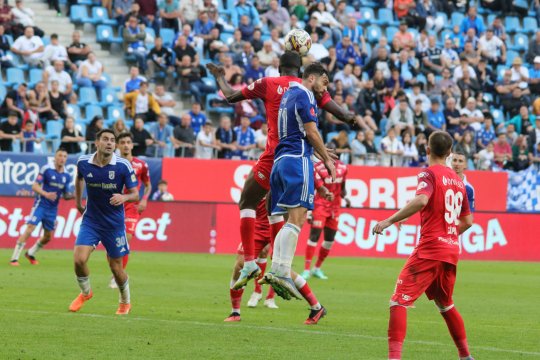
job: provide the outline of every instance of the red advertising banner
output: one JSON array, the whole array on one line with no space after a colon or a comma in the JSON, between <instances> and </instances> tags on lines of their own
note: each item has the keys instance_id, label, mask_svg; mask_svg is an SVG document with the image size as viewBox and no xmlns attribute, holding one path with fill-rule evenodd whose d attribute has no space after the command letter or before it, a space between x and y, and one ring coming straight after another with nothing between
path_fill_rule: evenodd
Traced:
<instances>
[{"instance_id":1,"label":"red advertising banner","mask_svg":"<svg viewBox=\"0 0 540 360\"><path fill-rule=\"evenodd\" d=\"M205 253L235 253L240 240L239 231L239 215L237 206L233 204L221 204L174 202L163 203L150 202L148 208L143 214L136 228L135 236L131 243L132 251L194 252ZM488 260L540 261L540 244L535 237L539 215L529 214L485 213L475 213L473 227L462 236L462 259ZM344 209L339 220L339 229L332 252L332 256L371 257L382 257L386 258L405 257L411 253L417 241L420 228L418 217L413 217L398 230L396 226L391 226L384 235L376 236L371 235L371 230L377 222L389 216L393 212L389 210L355 209ZM12 248L24 227L24 219L30 212L33 202L30 198L16 198L0 197L0 248ZM61 201L54 238L47 248L53 249L72 249L80 227L81 218L74 206L74 202ZM301 233L297 254L303 254L310 227L306 224ZM31 243L39 236L41 229L39 226L32 235Z\"/></svg>"},{"instance_id":2,"label":"red advertising banner","mask_svg":"<svg viewBox=\"0 0 540 360\"><path fill-rule=\"evenodd\" d=\"M169 190L176 200L183 201L237 203L246 178L254 162L240 161L183 159L177 158L164 158L163 163L163 178L169 182ZM349 172L347 184L348 197L353 208L395 209L402 207L414 197L417 184L416 175L420 172L420 168L398 168L349 166ZM475 187L476 209L480 211L506 211L508 177L505 172L488 172L472 171L467 173L468 180Z\"/></svg>"}]
</instances>

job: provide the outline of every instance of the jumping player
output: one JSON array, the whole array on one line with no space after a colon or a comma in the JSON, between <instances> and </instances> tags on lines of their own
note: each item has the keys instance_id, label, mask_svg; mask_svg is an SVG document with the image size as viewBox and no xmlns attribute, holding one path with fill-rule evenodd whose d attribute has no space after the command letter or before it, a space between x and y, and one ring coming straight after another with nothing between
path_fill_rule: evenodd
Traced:
<instances>
[{"instance_id":1,"label":"jumping player","mask_svg":"<svg viewBox=\"0 0 540 360\"><path fill-rule=\"evenodd\" d=\"M63 196L66 200L74 198L71 190L72 178L65 170L65 166L67 159L67 153L65 149L60 148L55 152L54 162L54 166L45 166L41 170L32 186L32 190L36 193L36 198L30 215L26 223L26 229L21 235L16 244L10 263L13 266L19 266L18 260L23 249L27 241L38 224L41 222L43 226L43 234L29 250L24 254L33 266L39 263L35 257L36 253L52 239L52 234L56 225L56 219L60 197Z\"/></svg>"},{"instance_id":2,"label":"jumping player","mask_svg":"<svg viewBox=\"0 0 540 360\"><path fill-rule=\"evenodd\" d=\"M447 132L437 131L431 134L428 141L427 154L429 158L429 167L418 175L418 185L415 198L399 211L387 219L377 224L373 230L373 234L382 234L384 230L394 223L398 223L420 211L421 223L420 241L406 263L399 276L395 290L390 302L390 316L388 332L389 346L389 359L401 359L403 343L406 335L407 311L424 292L430 300L434 300L446 323L458 350L460 359L472 360L468 347L464 324L461 316L455 307L452 297L456 276L456 270L459 254L458 236L472 226L472 218L466 193L465 185L452 169L445 166L445 162L451 151L453 140Z\"/></svg>"},{"instance_id":3,"label":"jumping player","mask_svg":"<svg viewBox=\"0 0 540 360\"><path fill-rule=\"evenodd\" d=\"M69 307L70 311L75 312L79 311L86 301L90 300L93 295L90 284L88 262L90 255L99 242L103 243L109 258L109 265L120 291L120 302L116 314L121 315L127 315L131 310L128 276L122 266L122 258L129 253L129 245L126 240L124 212L123 204L127 202L135 202L139 200L139 196L136 176L129 161L118 156L114 153L116 142L114 132L109 129L104 129L97 132L95 144L97 151L93 154L81 156L77 164L77 177L75 185L75 196L77 208L83 216L79 232L74 249L74 262L77 279L81 292ZM82 196L85 182L87 191L86 209L82 204ZM124 188L128 188L128 194L123 194Z\"/></svg>"},{"instance_id":4,"label":"jumping player","mask_svg":"<svg viewBox=\"0 0 540 360\"><path fill-rule=\"evenodd\" d=\"M474 188L467 180L466 176L464 172L467 168L467 161L465 153L461 150L454 150L452 156L451 164L452 168L464 183L466 188L467 197L471 211L474 212L475 208L475 192Z\"/></svg>"},{"instance_id":5,"label":"jumping player","mask_svg":"<svg viewBox=\"0 0 540 360\"><path fill-rule=\"evenodd\" d=\"M317 191L315 195L314 208L312 215L310 235L306 246L305 257L305 265L304 270L301 276L307 280L311 275L317 278L324 279L328 278L321 269L322 264L328 255L332 247L338 228L338 221L341 208L342 199L346 197L346 183L347 167L343 162L336 160L334 164L336 169L336 178L334 182L324 165L321 161L315 165L315 188ZM311 270L311 264L317 245L318 241L324 229L324 241L319 250L318 258L315 267Z\"/></svg>"},{"instance_id":6,"label":"jumping player","mask_svg":"<svg viewBox=\"0 0 540 360\"><path fill-rule=\"evenodd\" d=\"M280 63L279 67L280 77L274 78L267 77L259 79L241 90L237 91L230 86L225 79L225 72L224 68L211 63L206 66L216 79L217 84L229 103L234 103L248 99L263 99L267 115L268 131L268 139L266 148L248 176L242 191L239 203L241 221L240 222L240 233L245 255L245 261L238 280L234 286L235 290L243 287L251 279L258 277L261 273L255 262L254 242L253 238L257 205L270 189L270 176L274 160L274 152L279 141L277 121L279 108L283 94L288 90L290 82L300 82L299 74L302 63L299 53L287 51L280 57ZM316 93L319 107L331 113L338 119L351 124L355 122L354 114L348 112L332 100L327 91ZM284 224L283 216L270 216L271 235L273 239Z\"/></svg>"},{"instance_id":7,"label":"jumping player","mask_svg":"<svg viewBox=\"0 0 540 360\"><path fill-rule=\"evenodd\" d=\"M140 202L129 202L124 204L126 233L128 243L130 242L134 234L140 215L147 208L147 201L151 193L152 188L150 180L149 169L148 164L144 161L132 155L133 145L133 138L131 133L120 133L116 139L118 148L122 157L123 158L130 162L138 181L138 189L140 192L140 186L144 183L144 190L142 198ZM123 268L125 269L128 263L129 255L125 255L122 259ZM114 276L109 283L109 288L118 288ZM127 194L129 190L126 189Z\"/></svg>"},{"instance_id":8,"label":"jumping player","mask_svg":"<svg viewBox=\"0 0 540 360\"><path fill-rule=\"evenodd\" d=\"M276 149L274 166L271 175L271 215L278 215L289 214L287 222L278 233L274 243L271 272L264 276L264 281L272 285L278 296L287 293L292 297L301 298L291 277L291 267L300 231L306 218L307 211L313 209L314 193L314 172L311 157L315 150L330 175L332 181L336 180L336 169L318 130L317 105L313 92L324 92L329 82L328 73L320 63L313 63L305 68L302 83L291 82L289 89L283 96L278 117L279 144Z\"/></svg>"},{"instance_id":9,"label":"jumping player","mask_svg":"<svg viewBox=\"0 0 540 360\"><path fill-rule=\"evenodd\" d=\"M266 207L265 200L262 200L257 207L256 216L255 248L260 258L266 255L271 247L270 228ZM304 278L293 272L292 276L295 285L300 294L310 304L310 314L303 324L310 325L315 325L326 314L326 310L319 302ZM244 291L244 287L235 291L233 286L239 276L240 271L243 265L243 257L242 244L239 245L237 260L234 267L231 281L230 296L232 307L232 313L223 321L228 322L234 322L241 321L240 312L241 299Z\"/></svg>"}]
</instances>

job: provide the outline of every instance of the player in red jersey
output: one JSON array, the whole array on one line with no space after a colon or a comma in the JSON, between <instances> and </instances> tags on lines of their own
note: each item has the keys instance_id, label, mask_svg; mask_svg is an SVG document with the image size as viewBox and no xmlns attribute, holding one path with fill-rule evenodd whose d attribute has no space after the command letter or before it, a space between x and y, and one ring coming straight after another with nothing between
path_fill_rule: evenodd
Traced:
<instances>
[{"instance_id":1,"label":"player in red jersey","mask_svg":"<svg viewBox=\"0 0 540 360\"><path fill-rule=\"evenodd\" d=\"M259 202L256 210L255 233L255 251L259 255L259 259L266 257L272 246L270 234L270 228L265 198ZM326 315L326 309L321 305L305 280L293 271L291 275L297 289L310 306L310 314L303 324L310 325L316 325L320 319ZM238 255L234 266L230 286L230 296L232 307L231 314L223 321L228 322L234 322L241 321L240 312L241 303L244 287L237 289L233 288L240 275L244 260L244 253L241 243L238 249Z\"/></svg>"},{"instance_id":2,"label":"player in red jersey","mask_svg":"<svg viewBox=\"0 0 540 360\"><path fill-rule=\"evenodd\" d=\"M450 154L453 141L448 132L436 131L430 135L427 151L430 166L418 175L418 185L415 198L402 209L387 219L377 224L373 230L373 234L382 234L384 230L391 225L403 221L419 211L421 218L421 229L419 242L400 273L395 290L390 302L390 316L388 332L389 346L389 359L401 359L402 348L406 333L407 311L424 292L430 300L434 300L446 323L458 350L460 359L473 360L469 352L463 319L455 307L452 297L456 276L456 270L459 254L459 245L458 236L472 226L472 219L464 183L451 168L445 166L447 158Z\"/></svg>"},{"instance_id":3,"label":"player in red jersey","mask_svg":"<svg viewBox=\"0 0 540 360\"><path fill-rule=\"evenodd\" d=\"M265 150L246 179L239 203L241 221L240 226L241 238L245 254L245 261L238 280L234 288L239 289L246 285L249 280L258 277L261 272L255 261L254 242L253 238L257 205L270 189L270 176L274 160L275 149L279 142L277 127L278 112L282 96L288 89L290 82L303 82L299 77L301 59L298 53L287 51L280 58L280 77L273 78L267 77L259 79L241 90L237 91L230 86L225 79L225 72L224 68L211 63L206 66L216 79L217 84L229 103L234 103L248 99L263 99L267 115L268 131L268 138ZM319 107L333 114L336 118L351 124L355 124L355 115L346 111L332 100L328 92L316 95ZM273 239L284 224L283 216L270 216L271 235Z\"/></svg>"},{"instance_id":4,"label":"player in red jersey","mask_svg":"<svg viewBox=\"0 0 540 360\"><path fill-rule=\"evenodd\" d=\"M126 233L127 241L130 242L132 238L141 213L146 209L148 197L151 193L152 186L151 186L148 163L136 157L132 157L133 143L133 139L131 133L122 133L117 136L117 147L121 154L121 156L130 162L132 166L138 181L138 188L140 189L141 184L144 184L144 190L142 198L139 202L124 203ZM122 260L124 270L127 265L129 255L125 255ZM113 288L117 288L117 285L113 277L108 287Z\"/></svg>"},{"instance_id":5,"label":"player in red jersey","mask_svg":"<svg viewBox=\"0 0 540 360\"><path fill-rule=\"evenodd\" d=\"M306 246L305 257L305 266L302 275L303 279L308 279L311 275L321 279L328 279L321 269L322 264L328 255L334 242L334 239L338 229L338 221L341 208L342 199L346 197L346 188L345 190L347 171L347 167L343 162L336 160L334 165L336 170L336 178L334 182L323 162L320 162L314 166L315 178L315 188L317 191L314 202L314 209L312 214L310 235ZM311 264L317 245L319 239L324 228L324 241L319 250L318 258L315 267L311 269Z\"/></svg>"}]
</instances>

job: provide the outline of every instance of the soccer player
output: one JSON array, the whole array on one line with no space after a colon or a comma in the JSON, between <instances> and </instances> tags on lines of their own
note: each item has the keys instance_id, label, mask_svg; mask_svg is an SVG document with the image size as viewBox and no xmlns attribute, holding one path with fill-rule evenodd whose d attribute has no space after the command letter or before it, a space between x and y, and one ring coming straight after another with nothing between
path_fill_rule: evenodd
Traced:
<instances>
[{"instance_id":1,"label":"soccer player","mask_svg":"<svg viewBox=\"0 0 540 360\"><path fill-rule=\"evenodd\" d=\"M317 127L318 121L317 115L318 111L314 93L324 92L329 82L328 73L320 63L314 63L306 67L303 76L302 83L291 82L289 89L283 96L279 112L278 121L279 143L275 152L275 161L271 176L271 216L288 214L288 220L276 236L273 251L271 272L264 276L264 282L271 284L277 294L287 299L287 295L300 299L301 295L299 294L291 277L291 267L300 231L306 218L307 211L313 209L314 193L314 171L311 157L315 151L330 175L332 181L336 180L336 171L333 160L328 153Z\"/></svg>"},{"instance_id":2,"label":"soccer player","mask_svg":"<svg viewBox=\"0 0 540 360\"><path fill-rule=\"evenodd\" d=\"M467 162L466 155L463 151L459 150L454 150L452 156L451 164L452 168L464 183L466 188L467 198L469 202L470 209L474 212L475 208L475 192L474 188L467 180L466 176L464 172L467 168Z\"/></svg>"},{"instance_id":3,"label":"soccer player","mask_svg":"<svg viewBox=\"0 0 540 360\"><path fill-rule=\"evenodd\" d=\"M267 115L268 131L268 139L266 148L248 176L242 191L239 203L241 221L240 222L240 233L245 255L245 261L238 280L233 288L240 289L250 280L259 276L261 272L255 261L254 242L254 230L257 205L270 189L270 175L274 161L274 154L278 141L278 128L277 124L278 112L283 94L288 90L290 81L302 82L298 77L302 63L300 56L295 52L286 51L280 58L279 70L281 76L276 78L267 77L259 79L241 90L236 91L226 81L224 68L211 63L206 66L216 79L217 84L229 103L234 103L248 99L263 99ZM332 114L338 119L351 124L355 123L354 114L348 112L342 107L333 101L327 91L316 93L319 106ZM285 221L282 216L270 216L271 234L273 240Z\"/></svg>"},{"instance_id":4,"label":"soccer player","mask_svg":"<svg viewBox=\"0 0 540 360\"><path fill-rule=\"evenodd\" d=\"M116 142L114 131L107 129L102 129L97 133L95 143L97 151L93 154L80 156L77 165L77 177L75 185L75 197L77 208L83 216L74 251L74 264L77 279L81 292L69 307L70 311L75 312L79 311L86 301L90 300L93 295L89 278L89 270L87 263L92 252L99 242L103 243L109 258L109 265L120 291L120 302L116 314L121 315L127 315L131 310L128 276L122 266L122 258L129 253L129 246L126 239L124 208L123 204L127 202L135 202L139 200L137 178L129 161L114 154ZM87 193L86 208L82 204L82 196L85 182ZM123 193L125 189L129 189L127 193Z\"/></svg>"},{"instance_id":5,"label":"soccer player","mask_svg":"<svg viewBox=\"0 0 540 360\"><path fill-rule=\"evenodd\" d=\"M384 221L378 223L373 229L373 234L380 234L391 225L402 221L420 211L421 223L420 241L406 263L399 276L395 290L390 302L390 316L388 332L389 346L389 359L401 359L403 343L406 335L407 311L424 292L430 300L434 300L447 325L459 353L460 359L472 360L468 347L464 323L461 316L455 307L452 297L456 276L456 267L459 255L459 247L458 236L472 226L472 218L464 184L454 171L445 165L446 158L450 155L453 139L447 132L435 131L429 137L427 152L430 166L418 175L418 184L415 198L403 208Z\"/></svg>"},{"instance_id":6,"label":"soccer player","mask_svg":"<svg viewBox=\"0 0 540 360\"><path fill-rule=\"evenodd\" d=\"M29 250L24 254L33 266L39 263L35 257L36 253L48 243L52 238L52 234L56 225L56 219L60 197L63 196L66 200L74 198L71 190L72 178L65 170L65 166L68 154L64 148L58 148L54 157L54 166L45 166L41 170L32 186L32 190L36 193L36 198L30 215L26 223L26 229L21 235L16 244L10 263L13 266L20 266L18 261L21 252L24 248L27 241L38 224L41 222L43 227L43 234Z\"/></svg>"},{"instance_id":7,"label":"soccer player","mask_svg":"<svg viewBox=\"0 0 540 360\"><path fill-rule=\"evenodd\" d=\"M336 160L334 164L336 169L336 178L334 182L324 164L320 162L315 165L315 188L317 191L315 195L314 208L312 215L310 235L306 246L305 257L305 265L304 270L301 276L306 280L312 275L317 278L324 279L329 279L320 268L327 257L334 243L334 239L338 229L338 221L341 208L342 198L346 197L346 183L347 167L343 162ZM324 228L324 241L319 250L317 261L314 268L310 270L312 260L321 234Z\"/></svg>"},{"instance_id":8,"label":"soccer player","mask_svg":"<svg viewBox=\"0 0 540 360\"><path fill-rule=\"evenodd\" d=\"M151 193L152 188L150 180L149 169L148 164L144 161L132 155L133 145L133 137L131 133L120 133L116 139L118 148L122 157L130 162L138 181L138 189L140 192L140 186L144 183L144 189L142 198L140 202L128 202L124 204L126 233L128 243L130 242L134 234L140 215L147 208L147 201ZM130 255L125 255L122 259L122 265L125 270ZM113 288L117 288L117 284L113 276L108 287ZM130 192L126 189L126 193Z\"/></svg>"},{"instance_id":9,"label":"soccer player","mask_svg":"<svg viewBox=\"0 0 540 360\"><path fill-rule=\"evenodd\" d=\"M255 244L256 250L259 255L259 259L262 257L266 258L268 251L271 246L270 227L269 221L267 215L266 205L263 199L259 204L256 211L256 223ZM295 286L303 298L307 301L310 306L310 314L303 324L310 325L316 325L320 319L326 315L326 310L318 301L315 295L310 288L305 279L293 272L292 276ZM243 265L243 253L242 244L239 245L237 260L234 267L231 281L230 296L232 307L231 314L223 321L228 322L234 322L241 321L240 312L240 307L242 296L244 291L244 287L237 290L232 287L240 275L240 271ZM277 306L274 307L268 306L265 301L265 306L272 308L277 308ZM265 262L262 268L265 269Z\"/></svg>"}]
</instances>

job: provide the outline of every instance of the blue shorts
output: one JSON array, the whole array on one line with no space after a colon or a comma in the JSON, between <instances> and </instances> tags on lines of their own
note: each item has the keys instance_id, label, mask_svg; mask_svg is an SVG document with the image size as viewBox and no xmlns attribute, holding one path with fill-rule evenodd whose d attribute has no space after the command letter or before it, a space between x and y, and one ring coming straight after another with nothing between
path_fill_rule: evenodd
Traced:
<instances>
[{"instance_id":1,"label":"blue shorts","mask_svg":"<svg viewBox=\"0 0 540 360\"><path fill-rule=\"evenodd\" d=\"M287 209L291 208L302 207L311 210L313 209L314 193L314 171L311 159L304 157L286 157L281 158L274 163L270 179L271 191L271 214L275 215L287 213Z\"/></svg>"},{"instance_id":2,"label":"blue shorts","mask_svg":"<svg viewBox=\"0 0 540 360\"><path fill-rule=\"evenodd\" d=\"M51 208L47 209L42 206L38 206L32 208L31 214L30 214L26 223L32 225L37 225L41 222L44 230L51 231L55 230L55 225L57 213L57 209Z\"/></svg>"},{"instance_id":3,"label":"blue shorts","mask_svg":"<svg viewBox=\"0 0 540 360\"><path fill-rule=\"evenodd\" d=\"M91 246L96 247L101 242L105 248L109 257L112 258L120 258L130 253L126 235L125 229L120 231L116 230L104 230L98 229L91 224L82 222L75 245L78 246Z\"/></svg>"}]
</instances>

